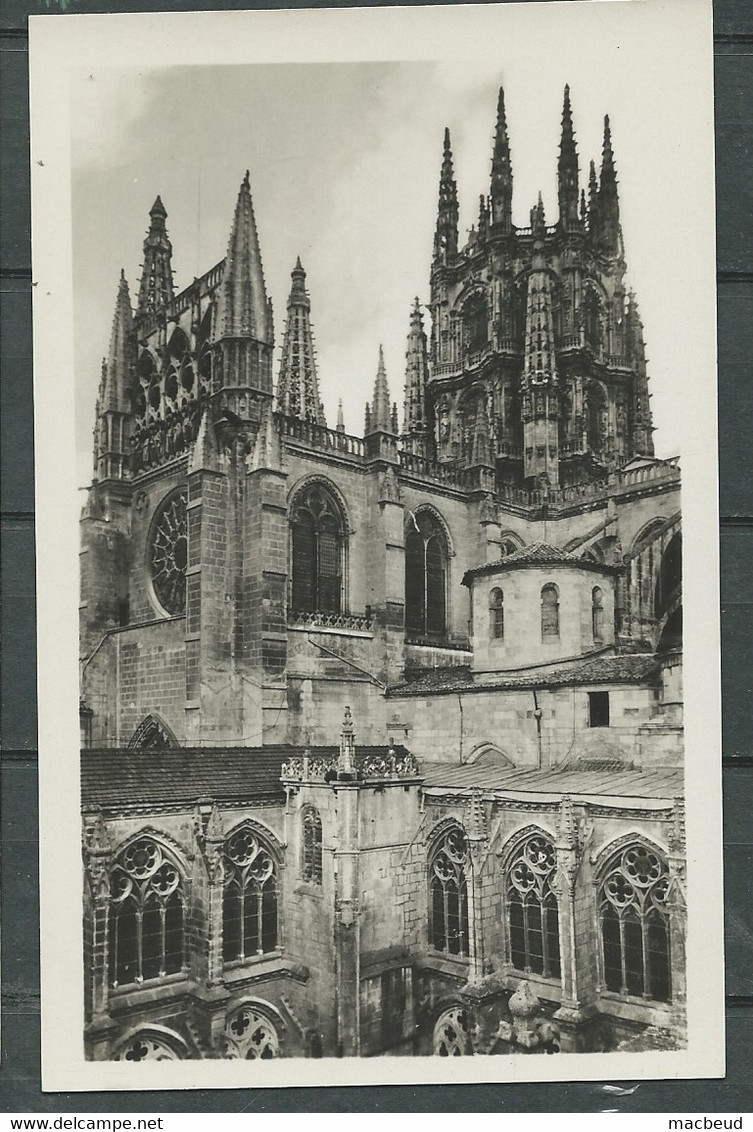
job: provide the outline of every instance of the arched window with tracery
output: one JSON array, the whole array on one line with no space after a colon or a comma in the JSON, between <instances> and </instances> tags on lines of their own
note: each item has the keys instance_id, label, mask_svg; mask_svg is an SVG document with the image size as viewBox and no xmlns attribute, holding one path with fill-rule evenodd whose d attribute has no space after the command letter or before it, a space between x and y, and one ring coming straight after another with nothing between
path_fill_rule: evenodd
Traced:
<instances>
[{"instance_id":1,"label":"arched window with tracery","mask_svg":"<svg viewBox=\"0 0 753 1132\"><path fill-rule=\"evenodd\" d=\"M511 964L517 970L553 978L560 978L559 920L557 899L551 885L556 865L556 856L553 844L544 834L533 833L518 845L507 867L506 880L507 912Z\"/></svg>"},{"instance_id":2,"label":"arched window with tracery","mask_svg":"<svg viewBox=\"0 0 753 1132\"><path fill-rule=\"evenodd\" d=\"M429 939L434 950L460 956L467 956L469 952L468 899L467 890L467 872L469 865L468 845L466 835L460 827L452 826L433 848L429 863Z\"/></svg>"},{"instance_id":3,"label":"arched window with tracery","mask_svg":"<svg viewBox=\"0 0 753 1132\"><path fill-rule=\"evenodd\" d=\"M603 603L603 591L598 585L592 589L592 632L594 643L601 643L603 639L604 608Z\"/></svg>"},{"instance_id":4,"label":"arched window with tracery","mask_svg":"<svg viewBox=\"0 0 753 1132\"><path fill-rule=\"evenodd\" d=\"M606 437L606 399L603 388L597 383L593 382L588 387L586 397L586 419L587 439L589 450L596 455L600 454L605 445Z\"/></svg>"},{"instance_id":5,"label":"arched window with tracery","mask_svg":"<svg viewBox=\"0 0 753 1132\"><path fill-rule=\"evenodd\" d=\"M181 1060L185 1053L182 1041L177 1037L165 1038L162 1034L149 1031L140 1031L121 1046L113 1056L112 1060L136 1063L150 1060L163 1061Z\"/></svg>"},{"instance_id":6,"label":"arched window with tracery","mask_svg":"<svg viewBox=\"0 0 753 1132\"><path fill-rule=\"evenodd\" d=\"M468 1032L468 1021L466 1009L461 1006L455 1006L444 1011L436 1021L433 1034L433 1054L443 1057L456 1056L464 1056L472 1053L471 1043Z\"/></svg>"},{"instance_id":7,"label":"arched window with tracery","mask_svg":"<svg viewBox=\"0 0 753 1132\"><path fill-rule=\"evenodd\" d=\"M141 837L126 847L117 857L110 873L109 954L110 983L115 988L182 972L185 960L184 926L185 912L184 882L179 867L162 845L150 837Z\"/></svg>"},{"instance_id":8,"label":"arched window with tracery","mask_svg":"<svg viewBox=\"0 0 753 1132\"><path fill-rule=\"evenodd\" d=\"M280 1056L278 1033L270 1018L254 1004L247 1004L234 1011L227 1022L222 1043L222 1057L228 1059L272 1059Z\"/></svg>"},{"instance_id":9,"label":"arched window with tracery","mask_svg":"<svg viewBox=\"0 0 753 1132\"><path fill-rule=\"evenodd\" d=\"M542 638L558 638L560 633L559 608L559 589L554 583L548 583L541 589L541 628Z\"/></svg>"},{"instance_id":10,"label":"arched window with tracery","mask_svg":"<svg viewBox=\"0 0 753 1132\"><path fill-rule=\"evenodd\" d=\"M447 617L446 604L448 549L446 537L438 520L427 510L410 515L411 522L405 541L405 620L408 633L423 636L445 636Z\"/></svg>"},{"instance_id":11,"label":"arched window with tracery","mask_svg":"<svg viewBox=\"0 0 753 1132\"><path fill-rule=\"evenodd\" d=\"M504 597L503 592L500 588L496 587L491 590L489 604L490 637L493 639L504 639Z\"/></svg>"},{"instance_id":12,"label":"arched window with tracery","mask_svg":"<svg viewBox=\"0 0 753 1132\"><path fill-rule=\"evenodd\" d=\"M671 994L670 926L666 900L669 882L667 863L659 852L638 842L618 851L606 865L599 891L602 945L603 949L604 984L608 990L622 994L669 1002Z\"/></svg>"},{"instance_id":13,"label":"arched window with tracery","mask_svg":"<svg viewBox=\"0 0 753 1132\"><path fill-rule=\"evenodd\" d=\"M223 903L223 957L226 962L242 961L276 950L278 937L278 882L276 862L271 850L250 826L243 826L229 837L225 845L223 860L225 873Z\"/></svg>"},{"instance_id":14,"label":"arched window with tracery","mask_svg":"<svg viewBox=\"0 0 753 1132\"><path fill-rule=\"evenodd\" d=\"M487 302L483 295L476 295L467 303L463 312L463 324L466 347L471 354L481 350L487 345L489 334Z\"/></svg>"},{"instance_id":15,"label":"arched window with tracery","mask_svg":"<svg viewBox=\"0 0 753 1132\"><path fill-rule=\"evenodd\" d=\"M309 883L318 885L322 885L322 825L321 818L317 810L312 806L306 806L303 810L301 818L302 828L302 853L301 868L303 880Z\"/></svg>"},{"instance_id":16,"label":"arched window with tracery","mask_svg":"<svg viewBox=\"0 0 753 1132\"><path fill-rule=\"evenodd\" d=\"M320 484L316 483L306 488L295 500L291 516L292 538L292 606L295 611L340 613L344 606L343 585L344 581L345 525L341 510L333 494Z\"/></svg>"}]
</instances>

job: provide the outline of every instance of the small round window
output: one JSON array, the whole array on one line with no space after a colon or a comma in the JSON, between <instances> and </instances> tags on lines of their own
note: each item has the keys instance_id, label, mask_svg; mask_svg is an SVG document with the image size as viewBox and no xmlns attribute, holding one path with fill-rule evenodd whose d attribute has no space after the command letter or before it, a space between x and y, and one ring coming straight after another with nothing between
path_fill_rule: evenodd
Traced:
<instances>
[{"instance_id":1,"label":"small round window","mask_svg":"<svg viewBox=\"0 0 753 1132\"><path fill-rule=\"evenodd\" d=\"M185 612L187 552L187 527L186 510L187 498L185 490L180 490L172 495L160 506L153 521L149 546L149 568L154 595L164 611L172 616Z\"/></svg>"}]
</instances>

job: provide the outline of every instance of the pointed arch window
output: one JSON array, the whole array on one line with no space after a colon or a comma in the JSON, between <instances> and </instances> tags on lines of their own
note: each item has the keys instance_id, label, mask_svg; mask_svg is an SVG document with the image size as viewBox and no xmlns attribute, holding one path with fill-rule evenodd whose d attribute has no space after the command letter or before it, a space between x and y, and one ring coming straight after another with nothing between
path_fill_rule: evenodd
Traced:
<instances>
[{"instance_id":1,"label":"pointed arch window","mask_svg":"<svg viewBox=\"0 0 753 1132\"><path fill-rule=\"evenodd\" d=\"M292 515L292 606L295 611L341 613L344 604L343 593L345 542L345 525L341 511L333 495L318 483L305 490L295 502Z\"/></svg>"},{"instance_id":2,"label":"pointed arch window","mask_svg":"<svg viewBox=\"0 0 753 1132\"><path fill-rule=\"evenodd\" d=\"M225 844L223 860L225 872L223 903L223 957L226 962L242 961L276 950L278 939L278 880L276 862L271 851L250 827L244 826L233 834Z\"/></svg>"},{"instance_id":3,"label":"pointed arch window","mask_svg":"<svg viewBox=\"0 0 753 1132\"><path fill-rule=\"evenodd\" d=\"M485 348L488 342L489 333L488 318L488 307L484 295L476 295L468 302L463 313L464 333L467 348L470 353L475 353Z\"/></svg>"},{"instance_id":4,"label":"pointed arch window","mask_svg":"<svg viewBox=\"0 0 753 1132\"><path fill-rule=\"evenodd\" d=\"M272 1059L280 1056L279 1038L275 1027L265 1013L254 1004L247 1004L236 1010L227 1021L221 1047L223 1059Z\"/></svg>"},{"instance_id":5,"label":"pointed arch window","mask_svg":"<svg viewBox=\"0 0 753 1132\"><path fill-rule=\"evenodd\" d=\"M559 589L553 582L544 586L541 591L541 628L542 638L559 639L560 631L559 604Z\"/></svg>"},{"instance_id":6,"label":"pointed arch window","mask_svg":"<svg viewBox=\"0 0 753 1132\"><path fill-rule=\"evenodd\" d=\"M446 634L446 601L448 550L447 541L439 522L429 511L411 515L411 526L405 538L405 614L406 630L410 635L442 637Z\"/></svg>"},{"instance_id":7,"label":"pointed arch window","mask_svg":"<svg viewBox=\"0 0 753 1132\"><path fill-rule=\"evenodd\" d=\"M312 806L306 806L302 813L302 859L301 863L303 880L311 884L322 885L322 822L318 811Z\"/></svg>"},{"instance_id":8,"label":"pointed arch window","mask_svg":"<svg viewBox=\"0 0 753 1132\"><path fill-rule=\"evenodd\" d=\"M429 860L429 937L432 948L438 951L460 956L469 956L468 897L467 893L468 845L464 831L459 827L451 827L434 847Z\"/></svg>"},{"instance_id":9,"label":"pointed arch window","mask_svg":"<svg viewBox=\"0 0 753 1132\"><path fill-rule=\"evenodd\" d=\"M603 598L603 591L598 585L592 589L592 627L593 639L595 643L601 643L603 639L604 613Z\"/></svg>"},{"instance_id":10,"label":"pointed arch window","mask_svg":"<svg viewBox=\"0 0 753 1132\"><path fill-rule=\"evenodd\" d=\"M559 920L557 899L551 885L556 865L556 856L553 844L544 835L532 834L519 845L508 867L506 882L509 942L511 965L517 970L553 978L560 978Z\"/></svg>"},{"instance_id":11,"label":"pointed arch window","mask_svg":"<svg viewBox=\"0 0 753 1132\"><path fill-rule=\"evenodd\" d=\"M599 455L604 447L606 439L606 399L603 388L597 382L588 386L586 402L586 418L587 438L589 450L593 453Z\"/></svg>"},{"instance_id":12,"label":"pointed arch window","mask_svg":"<svg viewBox=\"0 0 753 1132\"><path fill-rule=\"evenodd\" d=\"M135 984L181 972L185 962L184 918L185 914L184 880L176 863L155 839L143 837L128 846L117 856L110 875L109 946L110 983L114 987Z\"/></svg>"},{"instance_id":13,"label":"pointed arch window","mask_svg":"<svg viewBox=\"0 0 753 1132\"><path fill-rule=\"evenodd\" d=\"M614 855L607 865L599 891L604 980L607 989L622 994L668 1002L671 997L670 926L666 901L669 884L667 863L660 853L640 843L634 843Z\"/></svg>"},{"instance_id":14,"label":"pointed arch window","mask_svg":"<svg viewBox=\"0 0 753 1132\"><path fill-rule=\"evenodd\" d=\"M496 587L491 590L489 603L490 625L490 638L499 640L504 638L504 597L503 592L500 588Z\"/></svg>"}]
</instances>

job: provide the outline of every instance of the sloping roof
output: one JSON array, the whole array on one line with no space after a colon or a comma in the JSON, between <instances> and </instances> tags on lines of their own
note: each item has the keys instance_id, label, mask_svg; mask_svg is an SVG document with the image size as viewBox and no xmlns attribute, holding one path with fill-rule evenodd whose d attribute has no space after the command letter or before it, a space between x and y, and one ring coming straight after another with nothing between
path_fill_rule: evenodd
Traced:
<instances>
[{"instance_id":1,"label":"sloping roof","mask_svg":"<svg viewBox=\"0 0 753 1132\"><path fill-rule=\"evenodd\" d=\"M547 543L539 541L530 544L496 561L486 563L466 571L462 581L467 585L470 580L478 576L497 573L526 566L545 566L568 565L596 572L616 573L620 572L620 567L599 563Z\"/></svg>"},{"instance_id":2,"label":"sloping roof","mask_svg":"<svg viewBox=\"0 0 753 1132\"><path fill-rule=\"evenodd\" d=\"M251 801L284 801L284 792L280 780L282 763L304 753L304 747L282 746L259 748L223 747L143 749L120 748L102 749L86 749L81 752L81 802L83 808L138 809L168 805L173 808L193 807L199 800L209 799L224 804ZM387 755L387 746L358 746L356 752L357 762L375 755ZM337 757L339 746L310 747L310 754L318 756ZM405 747L394 747L398 756L407 753Z\"/></svg>"},{"instance_id":3,"label":"sloping roof","mask_svg":"<svg viewBox=\"0 0 753 1132\"><path fill-rule=\"evenodd\" d=\"M432 669L410 682L389 686L387 696L403 696L498 690L510 690L530 688L606 684L642 683L653 679L659 670L659 662L654 654L622 654L609 656L599 655L507 672L473 673L466 667Z\"/></svg>"},{"instance_id":4,"label":"sloping roof","mask_svg":"<svg viewBox=\"0 0 753 1132\"><path fill-rule=\"evenodd\" d=\"M522 769L485 762L459 766L452 764L425 763L422 767L425 792L438 794L471 792L479 789L489 793L503 793L508 799L525 800L535 794L537 801L559 801L563 795L613 804L614 800L647 808L664 808L683 792L683 774L681 770L669 769L643 771L627 769L592 770L579 767L566 768Z\"/></svg>"}]
</instances>

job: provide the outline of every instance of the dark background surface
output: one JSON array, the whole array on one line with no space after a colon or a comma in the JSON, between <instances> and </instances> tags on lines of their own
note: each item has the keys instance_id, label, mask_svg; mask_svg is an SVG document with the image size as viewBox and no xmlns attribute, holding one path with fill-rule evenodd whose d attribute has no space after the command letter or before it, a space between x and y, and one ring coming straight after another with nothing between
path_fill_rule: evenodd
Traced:
<instances>
[{"instance_id":1,"label":"dark background surface","mask_svg":"<svg viewBox=\"0 0 753 1132\"><path fill-rule=\"evenodd\" d=\"M2 1017L0 1075L0 1111L9 1112L425 1112L750 1112L753 1108L751 1053L753 1046L753 744L750 727L753 704L753 70L753 3L749 0L714 0L719 371L720 507L726 961L727 1075L723 1080L644 1082L623 1098L598 1083L351 1087L54 1094L40 1092L40 1057L34 530L27 16L47 12L164 11L352 6L348 4L223 0L0 0L0 373L0 463L2 660ZM678 39L682 34L682 0L676 0Z\"/></svg>"}]
</instances>

